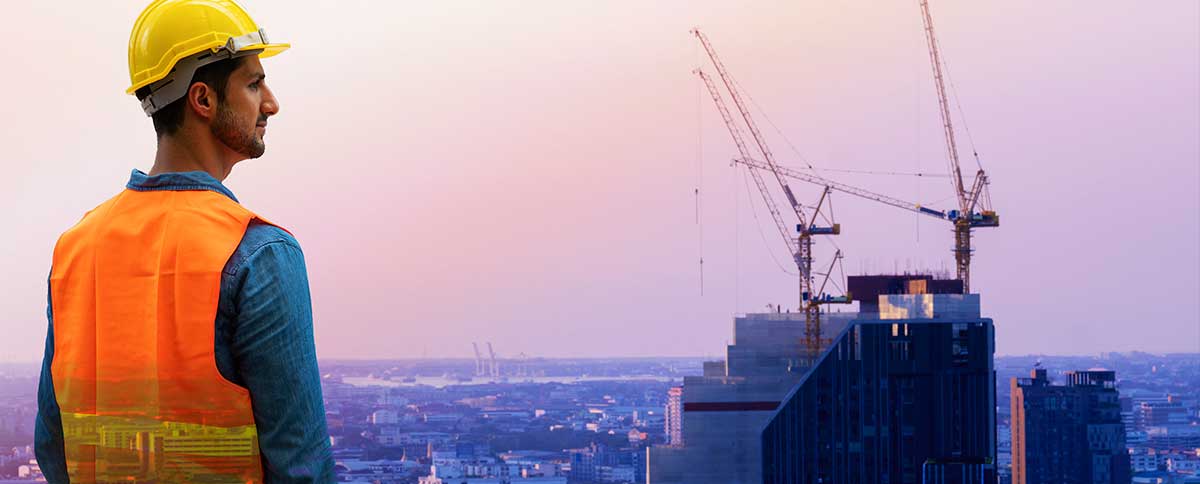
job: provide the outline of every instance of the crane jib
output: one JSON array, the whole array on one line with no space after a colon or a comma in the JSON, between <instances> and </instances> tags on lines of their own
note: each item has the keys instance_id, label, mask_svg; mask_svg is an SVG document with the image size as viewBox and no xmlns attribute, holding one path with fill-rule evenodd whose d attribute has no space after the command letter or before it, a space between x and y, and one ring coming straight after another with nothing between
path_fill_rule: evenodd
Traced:
<instances>
[{"instance_id":1,"label":"crane jib","mask_svg":"<svg viewBox=\"0 0 1200 484\"><path fill-rule=\"evenodd\" d=\"M941 218L946 218L945 212L931 209L924 207L917 207L920 212L935 216Z\"/></svg>"}]
</instances>

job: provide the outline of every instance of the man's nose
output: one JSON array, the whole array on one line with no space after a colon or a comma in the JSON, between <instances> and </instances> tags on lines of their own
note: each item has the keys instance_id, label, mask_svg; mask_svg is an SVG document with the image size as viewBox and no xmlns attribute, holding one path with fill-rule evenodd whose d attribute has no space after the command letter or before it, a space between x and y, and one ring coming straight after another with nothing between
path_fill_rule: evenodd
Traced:
<instances>
[{"instance_id":1,"label":"man's nose","mask_svg":"<svg viewBox=\"0 0 1200 484\"><path fill-rule=\"evenodd\" d=\"M279 103L272 90L264 84L262 85L263 93L263 100L261 108L262 113L268 116L272 116L278 114L280 107Z\"/></svg>"}]
</instances>

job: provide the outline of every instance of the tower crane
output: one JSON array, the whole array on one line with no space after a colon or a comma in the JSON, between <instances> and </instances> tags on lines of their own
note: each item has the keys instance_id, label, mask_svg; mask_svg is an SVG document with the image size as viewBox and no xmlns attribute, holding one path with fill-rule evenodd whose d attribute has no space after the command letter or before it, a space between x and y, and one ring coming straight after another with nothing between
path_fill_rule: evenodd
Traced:
<instances>
[{"instance_id":1,"label":"tower crane","mask_svg":"<svg viewBox=\"0 0 1200 484\"><path fill-rule=\"evenodd\" d=\"M944 63L939 48L929 8L928 0L921 0L920 5L925 36L937 92L939 107L939 113L942 123L951 177L958 203L957 209L948 211L945 217L954 224L956 269L957 277L962 280L964 293L969 293L972 229L979 227L999 227L999 217L991 208L990 195L987 190L989 180L979 161L977 152L973 153L979 168L969 190L964 184L960 168L959 153L952 123L949 103L944 80Z\"/></svg>"},{"instance_id":2,"label":"tower crane","mask_svg":"<svg viewBox=\"0 0 1200 484\"><path fill-rule=\"evenodd\" d=\"M999 226L999 217L990 207L991 202L987 190L989 180L984 170L980 167L969 190L964 184L959 163L959 155L944 78L944 65L936 38L927 0L920 2L925 35L936 86L951 179L957 200L957 208L949 210L938 210L830 180L816 175L762 161L744 155L733 162L743 164L752 169L771 169L785 177L815 184L833 190L944 220L953 223L955 238L956 277L962 281L964 293L969 293L970 277L970 261L973 251L971 244L972 232L974 228ZM979 154L973 153L977 161Z\"/></svg>"},{"instance_id":3,"label":"tower crane","mask_svg":"<svg viewBox=\"0 0 1200 484\"><path fill-rule=\"evenodd\" d=\"M747 167L798 269L800 280L800 301L805 317L805 333L804 346L807 358L815 359L822 347L820 312L820 304L849 303L847 296L833 297L821 292L833 271L827 271L819 289L814 291L812 235L836 235L840 233L840 225L832 224L828 227L816 226L816 219L831 191L827 186L813 210L811 218L806 215L805 209L797 200L767 144L740 95L732 79L706 36L696 28L690 31L700 41L752 136L759 151L765 161L765 166ZM739 127L725 104L718 88L713 80L703 69L697 68L694 72L703 80L743 159L751 159L750 151ZM799 235L793 238L759 170L770 172L781 188L798 222L796 226ZM839 250L834 257L834 263L843 256Z\"/></svg>"}]
</instances>

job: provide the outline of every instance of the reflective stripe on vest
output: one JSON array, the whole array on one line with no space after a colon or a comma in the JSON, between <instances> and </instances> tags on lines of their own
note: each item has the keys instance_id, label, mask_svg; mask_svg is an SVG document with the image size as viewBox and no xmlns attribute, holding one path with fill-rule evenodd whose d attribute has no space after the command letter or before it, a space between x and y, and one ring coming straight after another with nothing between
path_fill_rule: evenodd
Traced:
<instances>
[{"instance_id":1,"label":"reflective stripe on vest","mask_svg":"<svg viewBox=\"0 0 1200 484\"><path fill-rule=\"evenodd\" d=\"M248 390L228 381L217 371L214 355L214 329L223 267L237 248L254 214L224 195L213 191L136 191L127 189L92 211L61 237L54 251L51 279L54 343L52 374L56 399L61 410L67 465L72 482L201 482L262 483L261 460Z\"/></svg>"}]
</instances>

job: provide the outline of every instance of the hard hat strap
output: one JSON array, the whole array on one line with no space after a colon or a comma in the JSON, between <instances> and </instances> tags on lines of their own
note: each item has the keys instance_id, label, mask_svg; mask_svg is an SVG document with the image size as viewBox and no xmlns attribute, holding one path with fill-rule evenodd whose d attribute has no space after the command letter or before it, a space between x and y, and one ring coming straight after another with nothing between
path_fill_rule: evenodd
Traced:
<instances>
[{"instance_id":1,"label":"hard hat strap","mask_svg":"<svg viewBox=\"0 0 1200 484\"><path fill-rule=\"evenodd\" d=\"M193 76L199 67L224 60L262 53L262 48L243 50L250 46L267 44L268 40L264 30L260 29L241 36L229 38L225 45L180 60L167 76L149 85L151 93L140 101L147 116L151 116L160 109L185 96Z\"/></svg>"}]
</instances>

